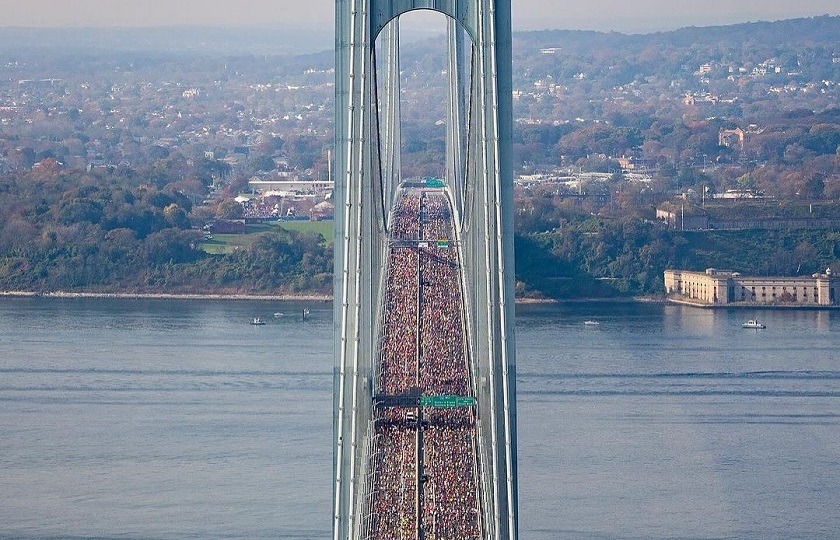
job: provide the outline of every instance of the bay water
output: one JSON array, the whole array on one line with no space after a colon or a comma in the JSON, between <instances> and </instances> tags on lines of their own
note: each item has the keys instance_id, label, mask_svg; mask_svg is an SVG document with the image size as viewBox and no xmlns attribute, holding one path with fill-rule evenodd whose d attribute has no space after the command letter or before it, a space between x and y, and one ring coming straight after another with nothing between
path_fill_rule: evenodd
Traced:
<instances>
[{"instance_id":1,"label":"bay water","mask_svg":"<svg viewBox=\"0 0 840 540\"><path fill-rule=\"evenodd\" d=\"M255 538L309 539L331 537L332 429L332 309L329 303L254 301L0 298L0 538L63 538L154 539ZM840 536L840 311L704 310L667 304L591 303L520 307L517 314L520 534L522 539L697 539L701 538L816 539ZM741 323L757 316L767 329L743 330ZM265 326L249 325L254 316L263 318Z\"/></svg>"}]
</instances>

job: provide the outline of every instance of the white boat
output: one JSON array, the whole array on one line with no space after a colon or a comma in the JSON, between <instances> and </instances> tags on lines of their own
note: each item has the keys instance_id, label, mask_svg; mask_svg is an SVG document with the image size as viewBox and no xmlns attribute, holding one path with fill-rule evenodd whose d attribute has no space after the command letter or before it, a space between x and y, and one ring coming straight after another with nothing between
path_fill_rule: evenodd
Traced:
<instances>
[{"instance_id":1,"label":"white boat","mask_svg":"<svg viewBox=\"0 0 840 540\"><path fill-rule=\"evenodd\" d=\"M261 318L257 317L254 317L250 324L253 325L264 325L266 324Z\"/></svg>"},{"instance_id":2,"label":"white boat","mask_svg":"<svg viewBox=\"0 0 840 540\"><path fill-rule=\"evenodd\" d=\"M743 328L756 329L765 329L766 327L767 326L761 323L756 319L751 319L741 325Z\"/></svg>"},{"instance_id":3,"label":"white boat","mask_svg":"<svg viewBox=\"0 0 840 540\"><path fill-rule=\"evenodd\" d=\"M597 321L593 320L587 320L582 324L586 325L595 326L593 325L597 325L601 324Z\"/></svg>"}]
</instances>

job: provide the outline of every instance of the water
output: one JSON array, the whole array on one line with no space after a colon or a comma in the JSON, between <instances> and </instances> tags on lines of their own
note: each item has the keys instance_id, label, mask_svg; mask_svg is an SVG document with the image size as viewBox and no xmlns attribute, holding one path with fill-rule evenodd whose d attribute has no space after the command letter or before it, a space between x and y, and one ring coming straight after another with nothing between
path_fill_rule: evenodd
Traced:
<instances>
[{"instance_id":1,"label":"water","mask_svg":"<svg viewBox=\"0 0 840 540\"><path fill-rule=\"evenodd\" d=\"M207 301L4 299L0 302L0 538L109 538L134 539L251 538L330 538L331 491L332 329L330 305L307 303L311 315L303 321L301 303ZM840 429L840 311L707 311L674 306L619 304L581 304L566 307L522 307L517 320L520 499L520 535L523 539L750 538L758 539L833 538L840 537ZM741 330L740 323L754 315L767 324L767 330ZM268 321L264 327L247 325L257 315Z\"/></svg>"},{"instance_id":2,"label":"water","mask_svg":"<svg viewBox=\"0 0 840 540\"><path fill-rule=\"evenodd\" d=\"M521 520L523 538L837 538L840 534L840 519L835 503L840 495L840 320L840 312L795 311L758 313L767 330L745 330L739 326L749 315L742 311L708 311L672 306L583 306L521 316L519 328L519 384ZM582 319L597 319L599 326L583 326Z\"/></svg>"}]
</instances>

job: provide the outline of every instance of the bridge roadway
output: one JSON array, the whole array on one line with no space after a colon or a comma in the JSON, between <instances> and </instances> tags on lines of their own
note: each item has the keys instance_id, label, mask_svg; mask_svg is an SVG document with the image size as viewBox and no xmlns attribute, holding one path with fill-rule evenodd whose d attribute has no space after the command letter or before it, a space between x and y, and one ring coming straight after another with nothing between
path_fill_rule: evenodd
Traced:
<instances>
[{"instance_id":1,"label":"bridge roadway","mask_svg":"<svg viewBox=\"0 0 840 540\"><path fill-rule=\"evenodd\" d=\"M403 188L399 192L392 210L385 299L379 358L375 371L374 395L399 395L418 391L422 395L475 396L466 354L460 263L454 233L451 203L444 189ZM479 491L475 407L441 408L404 406L375 408L372 433L363 538L397 540L475 539L483 537Z\"/></svg>"}]
</instances>

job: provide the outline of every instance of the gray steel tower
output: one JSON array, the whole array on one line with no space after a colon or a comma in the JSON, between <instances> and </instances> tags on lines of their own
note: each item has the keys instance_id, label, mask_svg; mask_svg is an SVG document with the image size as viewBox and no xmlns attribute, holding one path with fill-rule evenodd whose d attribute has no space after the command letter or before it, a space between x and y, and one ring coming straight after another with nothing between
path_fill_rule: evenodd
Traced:
<instances>
[{"instance_id":1,"label":"gray steel tower","mask_svg":"<svg viewBox=\"0 0 840 540\"><path fill-rule=\"evenodd\" d=\"M395 22L400 15L418 9L432 9L449 16L449 99L447 133L446 189L453 204L460 260L463 265L463 298L468 360L476 397L476 443L483 539L515 539L517 535L517 485L513 281L513 220L511 142L512 116L510 0L336 0L335 237L335 343L334 434L335 440L334 539L358 539L364 537L362 516L369 486L375 361L381 328L388 235L388 213L399 176L399 97L398 52ZM385 51L376 51L376 41L382 32ZM387 67L377 74L377 64Z\"/></svg>"}]
</instances>

